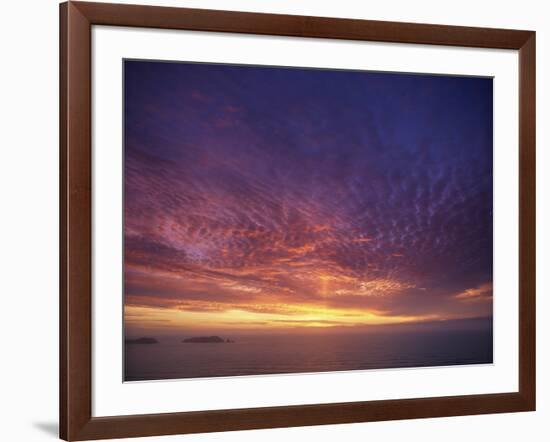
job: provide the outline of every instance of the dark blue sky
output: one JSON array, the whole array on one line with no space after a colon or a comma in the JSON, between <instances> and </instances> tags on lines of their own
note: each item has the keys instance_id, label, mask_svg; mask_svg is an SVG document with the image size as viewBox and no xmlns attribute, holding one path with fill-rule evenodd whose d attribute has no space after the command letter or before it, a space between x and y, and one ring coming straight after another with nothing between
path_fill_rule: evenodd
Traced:
<instances>
[{"instance_id":1,"label":"dark blue sky","mask_svg":"<svg viewBox=\"0 0 550 442\"><path fill-rule=\"evenodd\" d=\"M125 203L126 305L215 314L218 319L237 310L270 324L275 314L292 321L332 321L334 325L349 324L343 317L355 317L353 324L363 324L360 311L388 321L445 319L490 316L492 311L492 79L480 78L203 64L125 61ZM317 307L334 313L328 318L313 317Z\"/></svg>"}]
</instances>

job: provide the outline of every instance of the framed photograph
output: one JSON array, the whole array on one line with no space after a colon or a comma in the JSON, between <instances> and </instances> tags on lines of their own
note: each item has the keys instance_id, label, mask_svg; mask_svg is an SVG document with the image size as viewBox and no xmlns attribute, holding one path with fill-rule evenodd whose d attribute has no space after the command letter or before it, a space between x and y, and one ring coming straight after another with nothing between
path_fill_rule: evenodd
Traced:
<instances>
[{"instance_id":1,"label":"framed photograph","mask_svg":"<svg viewBox=\"0 0 550 442\"><path fill-rule=\"evenodd\" d=\"M86 440L535 410L535 31L525 31L68 1L60 6L60 240L60 437L66 440Z\"/></svg>"}]
</instances>

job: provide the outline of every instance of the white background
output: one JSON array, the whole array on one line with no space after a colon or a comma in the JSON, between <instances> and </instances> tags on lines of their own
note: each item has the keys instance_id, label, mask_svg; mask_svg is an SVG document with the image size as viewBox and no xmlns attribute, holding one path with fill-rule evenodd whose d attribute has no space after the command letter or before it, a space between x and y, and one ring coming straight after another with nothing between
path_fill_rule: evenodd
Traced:
<instances>
[{"instance_id":1,"label":"white background","mask_svg":"<svg viewBox=\"0 0 550 442\"><path fill-rule=\"evenodd\" d=\"M58 215L58 150L57 84L58 80L58 23L57 1L28 0L24 2L12 2L1 11L4 18L1 39L2 59L0 89L2 116L0 152L0 208L0 267L2 303L1 332L3 347L0 374L3 419L0 432L4 441L39 441L55 439L57 415L57 365ZM233 0L155 2L159 4L197 7L451 24L532 29L537 30L538 122L538 260L539 264L538 287L538 412L528 413L285 429L156 438L147 440L230 441L278 440L282 438L331 440L335 438L359 441L369 437L393 441L402 438L427 441L454 441L490 439L508 441L521 439L544 440L548 437L548 420L550 416L549 382L545 373L550 372L550 345L543 343L550 334L550 325L544 320L550 304L546 295L550 288L550 276L544 264L549 262L549 232L543 227L550 224L550 171L548 167L549 153L542 148L549 143L550 129L543 123L550 118L550 100L548 83L550 64L550 44L549 13L543 9L545 1L524 0L519 8L517 2L465 0L456 3L429 1L387 0L383 2L333 1Z\"/></svg>"},{"instance_id":2,"label":"white background","mask_svg":"<svg viewBox=\"0 0 550 442\"><path fill-rule=\"evenodd\" d=\"M93 117L93 259L93 389L92 416L100 416L257 407L469 394L497 393L518 391L517 302L518 270L518 164L517 91L518 77L517 52L513 51L326 40L158 30L127 29L100 26L93 30ZM203 61L335 68L494 76L494 189L494 338L494 364L472 366L436 367L401 370L377 370L269 376L245 376L236 378L192 379L168 382L122 383L122 281L122 169L122 58Z\"/></svg>"}]
</instances>

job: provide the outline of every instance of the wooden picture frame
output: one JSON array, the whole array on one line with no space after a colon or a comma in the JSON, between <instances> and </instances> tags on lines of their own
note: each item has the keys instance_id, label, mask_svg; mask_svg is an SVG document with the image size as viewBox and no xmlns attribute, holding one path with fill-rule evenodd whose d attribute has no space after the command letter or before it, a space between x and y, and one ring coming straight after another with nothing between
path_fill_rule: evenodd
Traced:
<instances>
[{"instance_id":1,"label":"wooden picture frame","mask_svg":"<svg viewBox=\"0 0 550 442\"><path fill-rule=\"evenodd\" d=\"M535 409L535 32L524 31L283 15L96 3L68 2L60 5L60 437L66 440L84 440L328 424L527 411ZM91 130L91 25L122 26L271 35L507 49L519 50L519 227L519 391L507 393L306 405L106 417L92 417L92 402L91 263L92 233Z\"/></svg>"}]
</instances>

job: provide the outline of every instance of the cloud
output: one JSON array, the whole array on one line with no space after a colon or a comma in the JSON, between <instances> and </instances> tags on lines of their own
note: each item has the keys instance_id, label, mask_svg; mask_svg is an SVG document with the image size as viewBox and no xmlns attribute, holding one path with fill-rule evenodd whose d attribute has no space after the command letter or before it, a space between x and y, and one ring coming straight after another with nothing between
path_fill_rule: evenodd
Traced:
<instances>
[{"instance_id":1,"label":"cloud","mask_svg":"<svg viewBox=\"0 0 550 442\"><path fill-rule=\"evenodd\" d=\"M456 295L455 294L456 299L468 302L491 302L493 298L493 286L491 282L487 282L477 287L468 289Z\"/></svg>"},{"instance_id":2,"label":"cloud","mask_svg":"<svg viewBox=\"0 0 550 442\"><path fill-rule=\"evenodd\" d=\"M472 317L488 313L487 306L468 301L492 299L486 282L492 280L492 122L485 117L492 102L490 79L375 74L295 70L136 62L127 66L125 162L125 276L126 302L132 305L201 312L225 312L236 309L252 313L294 314L300 305L332 308L344 316L360 310L398 316Z\"/></svg>"}]
</instances>

